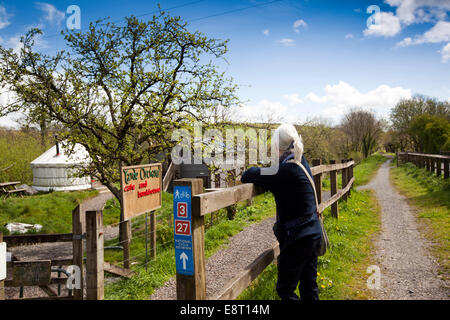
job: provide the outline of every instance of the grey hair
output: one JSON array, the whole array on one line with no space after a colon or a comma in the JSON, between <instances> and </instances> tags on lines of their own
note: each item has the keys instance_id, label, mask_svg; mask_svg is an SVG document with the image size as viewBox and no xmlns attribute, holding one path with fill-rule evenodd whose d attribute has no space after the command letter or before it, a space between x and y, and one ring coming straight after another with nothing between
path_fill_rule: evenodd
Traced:
<instances>
[{"instance_id":1,"label":"grey hair","mask_svg":"<svg viewBox=\"0 0 450 320\"><path fill-rule=\"evenodd\" d=\"M301 135L299 135L297 131L293 125L287 124L282 124L274 131L273 138L275 139L275 143L281 153L282 152L293 150L294 158L297 161L301 162L302 157L303 155L304 147Z\"/></svg>"}]
</instances>

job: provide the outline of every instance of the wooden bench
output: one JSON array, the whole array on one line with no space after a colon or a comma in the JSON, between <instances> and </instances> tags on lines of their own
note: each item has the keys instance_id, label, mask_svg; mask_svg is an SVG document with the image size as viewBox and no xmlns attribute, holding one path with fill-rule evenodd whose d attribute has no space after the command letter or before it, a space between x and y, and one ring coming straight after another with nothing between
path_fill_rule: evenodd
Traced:
<instances>
[{"instance_id":1,"label":"wooden bench","mask_svg":"<svg viewBox=\"0 0 450 320\"><path fill-rule=\"evenodd\" d=\"M16 193L20 195L22 195L28 190L24 189L14 189L16 190L11 190L7 191L8 194L12 194Z\"/></svg>"},{"instance_id":2,"label":"wooden bench","mask_svg":"<svg viewBox=\"0 0 450 320\"><path fill-rule=\"evenodd\" d=\"M14 181L16 182L10 182L0 183L0 195L2 195L6 197L8 197L13 194L16 194L22 197L25 193L27 190L23 188L17 188L17 184L18 185L22 182L18 181Z\"/></svg>"}]
</instances>

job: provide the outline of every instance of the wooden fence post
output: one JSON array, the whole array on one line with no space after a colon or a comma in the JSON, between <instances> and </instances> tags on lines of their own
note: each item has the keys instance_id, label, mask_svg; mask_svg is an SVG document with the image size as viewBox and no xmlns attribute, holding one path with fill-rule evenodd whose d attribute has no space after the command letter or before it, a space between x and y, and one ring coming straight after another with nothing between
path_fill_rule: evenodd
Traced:
<instances>
[{"instance_id":1,"label":"wooden fence post","mask_svg":"<svg viewBox=\"0 0 450 320\"><path fill-rule=\"evenodd\" d=\"M438 177L441 176L442 170L442 163L441 159L437 158L436 159L436 174Z\"/></svg>"},{"instance_id":2,"label":"wooden fence post","mask_svg":"<svg viewBox=\"0 0 450 320\"><path fill-rule=\"evenodd\" d=\"M322 203L322 173L318 174L313 177L314 179L317 196L318 204ZM320 166L322 162L321 159L314 159L312 162L313 167L318 166Z\"/></svg>"},{"instance_id":3,"label":"wooden fence post","mask_svg":"<svg viewBox=\"0 0 450 320\"><path fill-rule=\"evenodd\" d=\"M157 239L156 228L156 218L155 211L152 211L150 214L150 235L151 233L150 240L150 256L151 258L155 258L156 256L156 243Z\"/></svg>"},{"instance_id":4,"label":"wooden fence post","mask_svg":"<svg viewBox=\"0 0 450 320\"><path fill-rule=\"evenodd\" d=\"M4 285L4 280L0 280L0 300L5 300ZM3 241L3 233L0 232L0 243L4 242Z\"/></svg>"},{"instance_id":5,"label":"wooden fence post","mask_svg":"<svg viewBox=\"0 0 450 320\"><path fill-rule=\"evenodd\" d=\"M173 186L187 186L191 188L191 209L192 207L191 218L192 247L193 253L194 275L190 276L176 273L177 291L177 300L206 300L206 276L204 240L204 217L198 212L193 204L192 197L203 192L203 179L183 179L174 181ZM176 213L174 211L174 219Z\"/></svg>"},{"instance_id":6,"label":"wooden fence post","mask_svg":"<svg viewBox=\"0 0 450 320\"><path fill-rule=\"evenodd\" d=\"M74 300L83 300L84 289L83 264L83 235L86 231L86 220L84 211L82 209L82 203L73 210L72 215L72 229L73 239L72 243L73 249L73 264L79 267L80 271L80 289L74 289Z\"/></svg>"},{"instance_id":7,"label":"wooden fence post","mask_svg":"<svg viewBox=\"0 0 450 320\"><path fill-rule=\"evenodd\" d=\"M450 163L449 159L444 159L443 164L444 162L444 179L449 179L449 163Z\"/></svg>"},{"instance_id":8,"label":"wooden fence post","mask_svg":"<svg viewBox=\"0 0 450 320\"><path fill-rule=\"evenodd\" d=\"M341 172L342 172L342 188L345 188L347 185L349 180L348 177L348 172L347 168L343 168ZM347 200L347 193L343 194L342 198L345 202ZM348 161L346 160L341 160L341 163L345 163Z\"/></svg>"},{"instance_id":9,"label":"wooden fence post","mask_svg":"<svg viewBox=\"0 0 450 320\"><path fill-rule=\"evenodd\" d=\"M130 255L131 248L130 248L132 232L131 229L131 221L129 220L124 221L121 219L122 220L119 227L119 233L120 235L119 240L123 248L123 267L126 269L130 269L130 263L131 253Z\"/></svg>"},{"instance_id":10,"label":"wooden fence post","mask_svg":"<svg viewBox=\"0 0 450 320\"><path fill-rule=\"evenodd\" d=\"M87 296L87 300L104 300L104 245L103 222L103 215L101 210L96 211L90 211L86 212L86 276Z\"/></svg>"},{"instance_id":11,"label":"wooden fence post","mask_svg":"<svg viewBox=\"0 0 450 320\"><path fill-rule=\"evenodd\" d=\"M337 180L337 170L332 170L334 171L330 171L330 178L331 192L331 196L335 195L336 194L338 189ZM338 203L337 201L331 205L331 213L333 217L338 218ZM330 164L336 164L336 161L334 160L330 160Z\"/></svg>"},{"instance_id":12,"label":"wooden fence post","mask_svg":"<svg viewBox=\"0 0 450 320\"><path fill-rule=\"evenodd\" d=\"M347 168L347 181L349 182L353 177L353 165ZM347 194L348 197L351 196L351 192L353 185L352 186L349 190ZM354 160L353 159L351 158L346 161L350 162Z\"/></svg>"}]
</instances>

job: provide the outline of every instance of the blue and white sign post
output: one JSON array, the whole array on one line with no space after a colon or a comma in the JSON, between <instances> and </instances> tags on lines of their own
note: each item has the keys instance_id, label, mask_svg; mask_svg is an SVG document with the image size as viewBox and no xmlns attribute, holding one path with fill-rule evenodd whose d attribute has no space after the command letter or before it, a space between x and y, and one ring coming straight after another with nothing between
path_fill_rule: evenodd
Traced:
<instances>
[{"instance_id":1,"label":"blue and white sign post","mask_svg":"<svg viewBox=\"0 0 450 320\"><path fill-rule=\"evenodd\" d=\"M174 186L173 198L174 226L174 241L176 265L176 270L178 274L186 275L190 276L194 275L193 241L192 240L192 207L191 203L192 191L190 186Z\"/></svg>"}]
</instances>

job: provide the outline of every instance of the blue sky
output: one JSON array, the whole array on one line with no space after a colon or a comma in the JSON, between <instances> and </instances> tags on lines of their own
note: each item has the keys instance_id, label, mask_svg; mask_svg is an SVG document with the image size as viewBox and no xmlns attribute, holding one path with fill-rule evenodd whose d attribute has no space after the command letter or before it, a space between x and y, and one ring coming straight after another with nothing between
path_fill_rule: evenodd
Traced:
<instances>
[{"instance_id":1,"label":"blue sky","mask_svg":"<svg viewBox=\"0 0 450 320\"><path fill-rule=\"evenodd\" d=\"M442 100L450 100L450 0L385 0L381 1L269 0L232 0L226 1L160 0L161 7L189 22L191 30L199 30L211 37L230 40L227 58L228 64L219 63L241 88L238 94L245 104L235 112L241 118L264 120L274 117L291 122L302 122L319 116L337 124L342 114L352 107L361 107L373 110L381 116L387 116L391 107L402 98L407 98L418 93L436 97ZM58 34L60 29L65 27L69 14L65 13L69 5L78 5L81 11L81 28L85 29L90 21L109 16L112 21L120 21L125 16L133 14L137 16L154 12L158 2L133 0L57 1L0 0L0 44L9 47L15 47L20 36L30 27L37 26L43 28L44 36L39 43L41 52L53 52L64 47L64 43ZM367 8L372 5L378 6L380 11L373 11L373 23L369 26ZM11 125L11 119L0 119L0 125ZM146 19L149 15L140 18Z\"/></svg>"}]
</instances>

